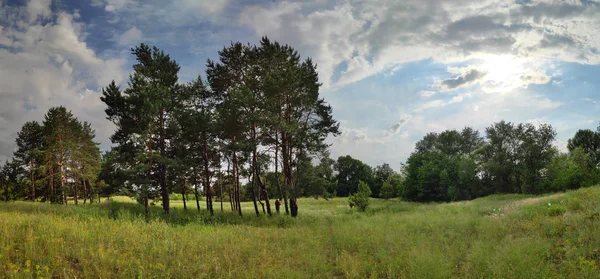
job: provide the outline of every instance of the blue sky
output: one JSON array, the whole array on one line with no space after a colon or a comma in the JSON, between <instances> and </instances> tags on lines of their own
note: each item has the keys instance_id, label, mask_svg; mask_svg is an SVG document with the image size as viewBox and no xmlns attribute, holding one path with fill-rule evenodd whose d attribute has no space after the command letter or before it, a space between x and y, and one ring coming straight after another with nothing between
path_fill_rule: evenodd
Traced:
<instances>
[{"instance_id":1,"label":"blue sky","mask_svg":"<svg viewBox=\"0 0 600 279\"><path fill-rule=\"evenodd\" d=\"M10 158L15 147L14 138L25 121L41 119L49 107L63 104L81 119L91 122L103 149L110 148L109 137L115 128L104 117L104 104L99 100L101 88L113 80L125 87L133 60L128 49L142 42L158 46L177 60L182 67L180 78L183 83L203 74L206 60L215 58L219 49L233 41L256 43L263 36L294 46L303 57L312 57L317 63L322 86L321 93L334 109L334 116L341 124L342 136L328 139L333 157L349 154L374 166L386 162L397 169L413 150L415 143L427 133L470 126L480 130L499 120L552 124L558 132L556 145L563 150L568 139L580 128L595 128L599 123L600 96L600 1L566 1L544 0L519 1L419 0L391 1L382 0L314 1L152 0L0 0L0 162Z\"/></svg>"}]
</instances>

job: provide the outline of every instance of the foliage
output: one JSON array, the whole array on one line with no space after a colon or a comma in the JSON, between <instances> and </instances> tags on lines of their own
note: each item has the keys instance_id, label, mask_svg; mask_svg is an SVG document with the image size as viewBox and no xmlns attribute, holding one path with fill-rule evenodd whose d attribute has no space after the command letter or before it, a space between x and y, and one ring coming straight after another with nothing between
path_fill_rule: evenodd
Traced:
<instances>
[{"instance_id":1,"label":"foliage","mask_svg":"<svg viewBox=\"0 0 600 279\"><path fill-rule=\"evenodd\" d=\"M371 167L358 160L348 155L346 156L340 156L334 166L334 170L337 172L336 178L337 182L336 191L338 196L344 197L357 192L361 180L369 185L373 184L373 175Z\"/></svg>"},{"instance_id":2,"label":"foliage","mask_svg":"<svg viewBox=\"0 0 600 279\"><path fill-rule=\"evenodd\" d=\"M369 187L365 182L361 181L359 181L358 190L356 193L350 195L348 199L349 205L352 207L356 206L359 211L365 211L369 205L370 201L369 197L370 197L372 193Z\"/></svg>"},{"instance_id":3,"label":"foliage","mask_svg":"<svg viewBox=\"0 0 600 279\"><path fill-rule=\"evenodd\" d=\"M379 197L385 199L389 199L395 197L396 194L393 185L389 182L385 181L384 183L383 181L383 185L380 190Z\"/></svg>"},{"instance_id":4,"label":"foliage","mask_svg":"<svg viewBox=\"0 0 600 279\"><path fill-rule=\"evenodd\" d=\"M98 147L98 143L94 142L95 133L89 123L80 121L69 111L64 107L51 107L45 115L42 125L35 121L25 123L16 138L17 148L14 154L14 160L5 164L2 174L0 191L5 200L24 199L46 201L54 203L67 203L67 196L71 196L77 205L80 197L84 198L83 202L93 201L92 196L100 191L97 186L97 175L100 169L100 151Z\"/></svg>"},{"instance_id":5,"label":"foliage","mask_svg":"<svg viewBox=\"0 0 600 279\"><path fill-rule=\"evenodd\" d=\"M128 178L127 187L137 194L140 200L146 200L161 195L164 212L169 213L169 202L168 195L170 191L167 182L167 170L173 162L173 156L170 152L173 146L169 144L176 134L174 129L175 113L177 106L176 101L181 92L178 88L178 79L179 65L166 54L157 48L143 44L130 50L136 58L137 63L133 66L134 70L129 79L129 87L122 92L114 81L106 88L102 90L101 100L108 106L105 110L108 119L114 123L117 128L111 140L116 146L115 150L120 153L117 157Z\"/></svg>"}]
</instances>

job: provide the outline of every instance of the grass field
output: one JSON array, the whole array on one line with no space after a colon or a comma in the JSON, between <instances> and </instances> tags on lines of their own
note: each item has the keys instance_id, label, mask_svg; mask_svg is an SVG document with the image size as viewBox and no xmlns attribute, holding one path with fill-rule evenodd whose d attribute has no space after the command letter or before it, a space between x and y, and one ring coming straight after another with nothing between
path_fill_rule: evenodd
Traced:
<instances>
[{"instance_id":1,"label":"grass field","mask_svg":"<svg viewBox=\"0 0 600 279\"><path fill-rule=\"evenodd\" d=\"M67 206L22 202L0 203L0 278L299 278L600 278L600 187L594 187L571 192L546 196L496 195L471 201L446 204L418 204L392 200L372 200L372 207L364 214L348 208L346 199L300 199L300 217L295 219L287 216L255 217L250 203L244 204L245 214L243 218L228 212L228 203L224 204L227 213L221 213L219 203L215 204L216 216L212 218L203 212L196 213L194 201L188 205L188 212L183 212L181 202L175 202L172 214L167 217L162 215L159 205L152 207L152 220L146 220L141 206L124 197L118 197L109 202L91 205Z\"/></svg>"}]
</instances>

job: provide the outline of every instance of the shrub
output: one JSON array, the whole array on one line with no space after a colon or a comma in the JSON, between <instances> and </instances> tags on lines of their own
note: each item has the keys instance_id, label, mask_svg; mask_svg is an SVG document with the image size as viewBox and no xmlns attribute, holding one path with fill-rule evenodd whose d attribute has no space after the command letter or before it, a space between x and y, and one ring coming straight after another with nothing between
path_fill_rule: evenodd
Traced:
<instances>
[{"instance_id":1,"label":"shrub","mask_svg":"<svg viewBox=\"0 0 600 279\"><path fill-rule=\"evenodd\" d=\"M386 181L387 182L384 182L380 190L379 197L385 199L393 198L395 196L394 189L394 188L391 183Z\"/></svg>"},{"instance_id":2,"label":"shrub","mask_svg":"<svg viewBox=\"0 0 600 279\"><path fill-rule=\"evenodd\" d=\"M369 198L372 193L369 187L365 182L361 181L360 180L358 187L358 192L349 196L349 203L350 207L356 206L359 211L365 211L369 205L370 201L369 202Z\"/></svg>"}]
</instances>

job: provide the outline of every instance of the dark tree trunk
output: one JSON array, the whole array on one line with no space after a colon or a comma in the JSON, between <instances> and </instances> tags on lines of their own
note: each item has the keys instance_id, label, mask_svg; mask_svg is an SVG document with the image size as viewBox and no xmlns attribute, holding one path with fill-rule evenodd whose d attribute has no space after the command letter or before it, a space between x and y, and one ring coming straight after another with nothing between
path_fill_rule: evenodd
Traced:
<instances>
[{"instance_id":1,"label":"dark tree trunk","mask_svg":"<svg viewBox=\"0 0 600 279\"><path fill-rule=\"evenodd\" d=\"M228 184L229 201L230 203L232 212L233 211L235 211L233 204L232 186L233 184L233 175L231 171L231 168L229 158L227 158L227 164L228 162L227 168L227 172L230 178L230 180Z\"/></svg>"},{"instance_id":2,"label":"dark tree trunk","mask_svg":"<svg viewBox=\"0 0 600 279\"><path fill-rule=\"evenodd\" d=\"M279 145L279 137L278 133L276 133L275 140L276 140L275 153L275 170L276 182L278 190L279 190L280 196L284 201L285 208L286 214L289 214L288 202L286 196L285 192L282 189L282 188L279 177L278 168L279 164L278 161L279 155L278 157Z\"/></svg>"},{"instance_id":3,"label":"dark tree trunk","mask_svg":"<svg viewBox=\"0 0 600 279\"><path fill-rule=\"evenodd\" d=\"M251 188L253 203L256 215L258 216L260 215L259 210L257 204L256 192L255 187L255 175L252 175L251 184Z\"/></svg>"},{"instance_id":4,"label":"dark tree trunk","mask_svg":"<svg viewBox=\"0 0 600 279\"><path fill-rule=\"evenodd\" d=\"M255 171L256 181L258 185L259 193L259 200L264 199L267 209L267 214L272 215L269 198L268 196L268 192L265 186L260 177L260 166L258 165L257 158L257 153L255 149L254 154L254 167ZM261 205L263 208L263 214L265 211L265 206L261 201Z\"/></svg>"},{"instance_id":5,"label":"dark tree trunk","mask_svg":"<svg viewBox=\"0 0 600 279\"><path fill-rule=\"evenodd\" d=\"M221 212L224 212L223 205L223 184L221 172L220 161L219 159L219 176L218 181L219 179L220 193L220 202Z\"/></svg>"},{"instance_id":6,"label":"dark tree trunk","mask_svg":"<svg viewBox=\"0 0 600 279\"><path fill-rule=\"evenodd\" d=\"M89 187L89 200L91 205L94 201L94 192L92 190L91 184L90 184L88 179L87 182L84 179L84 183L87 183L87 184Z\"/></svg>"},{"instance_id":7,"label":"dark tree trunk","mask_svg":"<svg viewBox=\"0 0 600 279\"><path fill-rule=\"evenodd\" d=\"M292 217L296 217L298 208L297 203L295 197L294 189L293 176L291 162L291 149L289 145L289 140L286 133L282 133L282 146L283 164L283 168L285 180L285 185L288 190L289 188L290 198L290 213ZM286 204L286 212L287 210L287 202Z\"/></svg>"},{"instance_id":8,"label":"dark tree trunk","mask_svg":"<svg viewBox=\"0 0 600 279\"><path fill-rule=\"evenodd\" d=\"M74 189L73 188L74 194L74 201L75 205L78 205L78 187L79 189L78 184L79 186L78 181L78 179L74 179L73 187Z\"/></svg>"},{"instance_id":9,"label":"dark tree trunk","mask_svg":"<svg viewBox=\"0 0 600 279\"><path fill-rule=\"evenodd\" d=\"M35 160L31 159L31 194L31 200L34 201L35 201L35 185L34 168L34 161Z\"/></svg>"},{"instance_id":10,"label":"dark tree trunk","mask_svg":"<svg viewBox=\"0 0 600 279\"><path fill-rule=\"evenodd\" d=\"M50 199L51 203L56 203L55 198L56 198L56 194L54 188L54 177L53 168L51 167L49 167L50 179L49 185L50 189Z\"/></svg>"},{"instance_id":11,"label":"dark tree trunk","mask_svg":"<svg viewBox=\"0 0 600 279\"><path fill-rule=\"evenodd\" d=\"M210 212L211 215L214 215L212 199L212 192L211 188L210 181L209 162L210 160L208 156L208 147L207 136L205 132L203 134L203 150L204 172L205 190L206 194L205 195L206 197L207 207Z\"/></svg>"},{"instance_id":12,"label":"dark tree trunk","mask_svg":"<svg viewBox=\"0 0 600 279\"><path fill-rule=\"evenodd\" d=\"M149 202L147 196L144 200L145 210L145 215L147 220L148 220L150 216L149 211Z\"/></svg>"},{"instance_id":13,"label":"dark tree trunk","mask_svg":"<svg viewBox=\"0 0 600 279\"><path fill-rule=\"evenodd\" d=\"M233 155L233 170L234 182L235 196L236 208L240 216L242 216L241 204L240 199L239 175L238 166L238 161L237 154L234 150Z\"/></svg>"},{"instance_id":14,"label":"dark tree trunk","mask_svg":"<svg viewBox=\"0 0 600 279\"><path fill-rule=\"evenodd\" d=\"M185 191L185 180L182 186L182 198L184 207L184 211L187 211L186 199L185 194L186 194Z\"/></svg>"},{"instance_id":15,"label":"dark tree trunk","mask_svg":"<svg viewBox=\"0 0 600 279\"><path fill-rule=\"evenodd\" d=\"M194 191L197 208L198 212L200 212L199 197L198 187L197 178L196 168L194 166L193 180L194 178Z\"/></svg>"},{"instance_id":16,"label":"dark tree trunk","mask_svg":"<svg viewBox=\"0 0 600 279\"><path fill-rule=\"evenodd\" d=\"M85 179L82 179L83 192L83 196L84 200L83 199L83 204L86 204L87 198L88 197L87 194L87 188L85 183Z\"/></svg>"}]
</instances>

